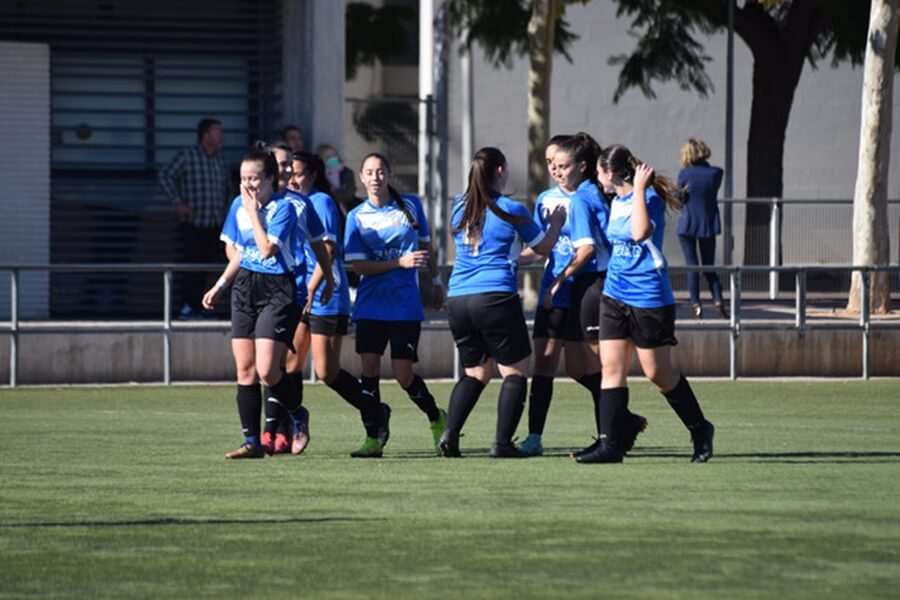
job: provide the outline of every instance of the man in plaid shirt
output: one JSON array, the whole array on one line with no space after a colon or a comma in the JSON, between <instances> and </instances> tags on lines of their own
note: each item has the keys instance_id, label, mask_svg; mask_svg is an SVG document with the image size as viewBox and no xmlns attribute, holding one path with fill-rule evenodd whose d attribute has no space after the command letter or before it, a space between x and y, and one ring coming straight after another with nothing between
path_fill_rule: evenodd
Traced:
<instances>
[{"instance_id":1,"label":"man in plaid shirt","mask_svg":"<svg viewBox=\"0 0 900 600\"><path fill-rule=\"evenodd\" d=\"M159 183L174 205L182 238L182 261L190 263L222 262L224 251L219 236L226 205L229 199L229 175L220 152L223 145L223 130L219 120L204 118L197 125L197 144L180 151L169 164L159 171ZM184 304L178 317L186 319L200 317L202 313L201 299L206 286L207 274L202 272L189 272L184 274L182 289Z\"/></svg>"}]
</instances>

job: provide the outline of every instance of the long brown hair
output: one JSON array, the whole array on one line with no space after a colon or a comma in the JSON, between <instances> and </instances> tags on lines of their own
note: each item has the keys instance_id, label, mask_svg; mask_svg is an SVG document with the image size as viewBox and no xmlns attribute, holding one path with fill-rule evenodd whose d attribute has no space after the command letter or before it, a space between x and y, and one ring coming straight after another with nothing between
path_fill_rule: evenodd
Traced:
<instances>
[{"instance_id":1,"label":"long brown hair","mask_svg":"<svg viewBox=\"0 0 900 600\"><path fill-rule=\"evenodd\" d=\"M389 197L393 199L410 224L414 229L418 228L418 224L409 207L396 189L388 183L388 189ZM371 152L364 157L360 164L360 173L366 161L371 158L375 158L381 161L390 176L391 172L391 167L389 162L385 156L376 152Z\"/></svg>"},{"instance_id":2,"label":"long brown hair","mask_svg":"<svg viewBox=\"0 0 900 600\"><path fill-rule=\"evenodd\" d=\"M628 148L622 145L612 145L603 150L600 154L598 161L599 166L604 170L618 176L625 182L633 184L636 167L643 164L641 160L634 156ZM663 200L667 208L674 210L680 210L683 206L678 194L678 188L672 180L655 172L651 182L651 186Z\"/></svg>"},{"instance_id":3,"label":"long brown hair","mask_svg":"<svg viewBox=\"0 0 900 600\"><path fill-rule=\"evenodd\" d=\"M334 196L330 182L326 176L324 164L319 156L308 151L299 151L292 154L292 159L303 164L305 174L312 175L313 183L313 188L330 196Z\"/></svg>"},{"instance_id":4,"label":"long brown hair","mask_svg":"<svg viewBox=\"0 0 900 600\"><path fill-rule=\"evenodd\" d=\"M505 157L499 149L492 147L483 147L475 154L469 172L469 183L464 195L464 209L462 217L458 225L452 229L452 233L464 232L467 244L477 247L480 242L486 215L486 210L490 209L497 217L510 224L518 224L528 220L522 216L512 215L499 208L496 203L497 193L492 190L498 168L506 166L507 162Z\"/></svg>"}]
</instances>

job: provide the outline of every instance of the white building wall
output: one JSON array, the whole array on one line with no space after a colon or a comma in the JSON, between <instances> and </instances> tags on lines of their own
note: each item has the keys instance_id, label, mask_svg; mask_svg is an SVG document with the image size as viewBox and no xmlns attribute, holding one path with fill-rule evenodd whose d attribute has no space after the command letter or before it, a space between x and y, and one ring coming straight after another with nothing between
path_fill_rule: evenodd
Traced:
<instances>
[{"instance_id":1,"label":"white building wall","mask_svg":"<svg viewBox=\"0 0 900 600\"><path fill-rule=\"evenodd\" d=\"M726 35L711 36L705 43L706 52L712 59L706 70L716 89L706 100L673 84L655 84L656 100L645 99L639 90L629 90L617 105L612 103L619 67L607 64L610 56L630 52L636 42L628 33L630 19L617 19L613 3L593 2L583 5L570 5L565 16L580 37L571 48L573 64L556 54L553 76L551 131L560 133L586 130L604 144L623 143L665 174L677 175L679 146L688 137L702 137L713 150L712 162L721 165L724 158ZM855 177L861 104L862 71L843 64L835 70L825 61L817 71L806 65L796 94L786 141L784 197L809 199L852 198ZM475 146L496 145L506 153L512 169L510 188L524 193L526 160L527 58L517 60L512 70L492 68L477 49L475 55ZM734 196L743 197L746 192L746 148L752 90L752 56L740 37L735 36ZM459 182L462 176L459 158L459 112L462 105L458 83L451 84L451 130L454 152L449 181ZM890 171L889 198L900 198L900 168ZM900 135L894 133L891 154L900 158ZM900 106L900 78L895 79L894 107ZM458 79L458 60L452 60L454 78Z\"/></svg>"},{"instance_id":2,"label":"white building wall","mask_svg":"<svg viewBox=\"0 0 900 600\"><path fill-rule=\"evenodd\" d=\"M0 221L0 265L49 264L50 192L50 79L49 74L50 54L48 45L0 42L0 114L0 182L0 210L4 216ZM23 273L19 285L19 315L22 319L47 317L48 297L48 274L42 273ZM8 319L10 312L10 273L0 271L0 318Z\"/></svg>"}]
</instances>

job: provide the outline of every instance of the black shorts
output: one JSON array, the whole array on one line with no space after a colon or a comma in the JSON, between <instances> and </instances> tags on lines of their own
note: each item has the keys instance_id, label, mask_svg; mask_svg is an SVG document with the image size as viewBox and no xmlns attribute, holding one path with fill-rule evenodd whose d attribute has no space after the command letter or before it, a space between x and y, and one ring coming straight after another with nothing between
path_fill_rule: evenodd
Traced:
<instances>
[{"instance_id":1,"label":"black shorts","mask_svg":"<svg viewBox=\"0 0 900 600\"><path fill-rule=\"evenodd\" d=\"M576 341L587 341L596 343L599 337L599 328L601 305L600 300L605 279L605 271L603 272L594 272L579 274L574 280L571 293L571 319L575 322L574 327L578 332L579 336Z\"/></svg>"},{"instance_id":2,"label":"black shorts","mask_svg":"<svg viewBox=\"0 0 900 600\"><path fill-rule=\"evenodd\" d=\"M542 306L538 306L535 313L532 337L534 339L544 338L565 340L568 332L566 327L568 321L569 309L556 307L547 310Z\"/></svg>"},{"instance_id":3,"label":"black shorts","mask_svg":"<svg viewBox=\"0 0 900 600\"><path fill-rule=\"evenodd\" d=\"M631 339L638 348L654 348L669 345L673 346L677 344L677 340L674 335L675 309L675 304L654 308L642 308L634 307L603 295L600 324L600 340Z\"/></svg>"},{"instance_id":4,"label":"black shorts","mask_svg":"<svg viewBox=\"0 0 900 600\"><path fill-rule=\"evenodd\" d=\"M447 298L447 304L449 325L463 365L467 368L478 366L490 357L494 358L500 365L511 365L531 355L531 346L520 299L517 293L496 293L474 294Z\"/></svg>"},{"instance_id":5,"label":"black shorts","mask_svg":"<svg viewBox=\"0 0 900 600\"><path fill-rule=\"evenodd\" d=\"M299 318L298 308L294 302L295 281L292 274L278 275L260 273L241 268L236 276L231 293L231 322L232 338L269 339L285 343L290 347Z\"/></svg>"},{"instance_id":6,"label":"black shorts","mask_svg":"<svg viewBox=\"0 0 900 600\"><path fill-rule=\"evenodd\" d=\"M418 360L416 351L421 331L421 321L388 321L368 319L355 320L356 328L356 353L361 354L366 353L383 355L389 340L391 345L391 359Z\"/></svg>"},{"instance_id":7,"label":"black shorts","mask_svg":"<svg viewBox=\"0 0 900 600\"><path fill-rule=\"evenodd\" d=\"M330 336L342 336L348 333L349 315L314 315L310 313L301 314L300 321L307 325L311 334Z\"/></svg>"}]
</instances>

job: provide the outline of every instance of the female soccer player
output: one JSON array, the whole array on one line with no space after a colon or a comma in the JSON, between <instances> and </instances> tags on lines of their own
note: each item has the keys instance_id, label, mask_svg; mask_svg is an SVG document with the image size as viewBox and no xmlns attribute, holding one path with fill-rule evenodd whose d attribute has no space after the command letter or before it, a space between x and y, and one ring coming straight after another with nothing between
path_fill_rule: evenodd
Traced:
<instances>
[{"instance_id":1,"label":"female soccer player","mask_svg":"<svg viewBox=\"0 0 900 600\"><path fill-rule=\"evenodd\" d=\"M627 374L635 352L645 374L665 396L673 409L691 433L693 444L692 462L705 462L712 456L714 427L705 417L684 375L675 370L671 361L671 347L677 343L674 333L675 302L668 276L667 264L662 252L666 206L677 206L674 185L668 179L654 175L653 169L642 163L624 146L614 145L605 149L598 159L598 177L605 191L616 194L611 204L607 237L614 244L603 292L600 328L600 349L603 375L600 403L600 442L597 447L576 457L579 463L617 463L623 461L625 429L625 410L628 404Z\"/></svg>"},{"instance_id":2,"label":"female soccer player","mask_svg":"<svg viewBox=\"0 0 900 600\"><path fill-rule=\"evenodd\" d=\"M567 217L558 241L550 255L541 286L541 302L534 317L535 363L529 406L529 434L519 449L532 456L543 453L541 435L551 401L554 375L557 369L561 350L565 348L567 374L591 392L599 435L599 399L601 379L597 348L600 292L609 255L609 245L601 230L608 217L608 208L598 189L596 177L596 161L600 151L599 144L588 134L580 132L557 142L550 171L558 185L540 196L536 204L535 219L540 225L546 208L558 205L566 209Z\"/></svg>"},{"instance_id":3,"label":"female soccer player","mask_svg":"<svg viewBox=\"0 0 900 600\"><path fill-rule=\"evenodd\" d=\"M390 184L391 169L386 157L372 152L362 160L359 176L368 196L367 200L348 213L345 234L345 258L361 276L352 317L356 325L356 350L362 362L362 393L380 402L379 384L381 356L390 340L393 375L412 401L428 416L436 450L445 422L445 412L438 408L424 381L413 370L424 312L419 290L417 269L427 267L436 275L436 269L430 247L423 247L422 242L430 241L427 221L420 202L399 195ZM381 439L368 438L357 456L380 456L387 439L387 429ZM390 408L385 405L387 418Z\"/></svg>"},{"instance_id":4,"label":"female soccer player","mask_svg":"<svg viewBox=\"0 0 900 600\"><path fill-rule=\"evenodd\" d=\"M203 297L204 308L211 309L220 291L234 278L231 296L232 347L237 373L237 405L245 439L239 448L226 454L226 459L262 458L264 454L260 438L260 418L262 399L259 381L268 387L272 397L288 411L296 429L301 432L305 427L308 413L300 404L299 393L290 378L284 375L283 368L285 354L296 326L298 313L294 299L295 285L293 274L297 219L294 206L279 193L278 168L275 157L263 147L255 147L243 159L240 166L241 194L234 200L224 223L221 238L233 249L227 267L215 285Z\"/></svg>"},{"instance_id":5,"label":"female soccer player","mask_svg":"<svg viewBox=\"0 0 900 600\"><path fill-rule=\"evenodd\" d=\"M489 455L496 458L521 458L526 456L511 441L524 407L531 349L516 280L516 261L524 242L540 254L547 255L556 243L565 218L565 210L558 206L547 216L550 226L546 233L530 218L525 207L502 194L510 177L507 162L500 150L488 146L477 151L471 166L467 191L453 202L451 221L456 249L456 261L450 278L447 304L449 323L466 375L457 382L451 394L446 427L439 444L444 457L460 457L459 439L464 423L491 377L496 362L503 380L499 396L496 435Z\"/></svg>"},{"instance_id":6,"label":"female soccer player","mask_svg":"<svg viewBox=\"0 0 900 600\"><path fill-rule=\"evenodd\" d=\"M591 392L598 437L600 432L600 415L599 406L601 383L599 342L600 300L611 247L605 233L609 218L608 200L601 195L597 179L596 163L601 150L599 144L588 134L581 132L560 143L554 158L554 174L561 190L570 195L568 223L571 247L566 259L548 283L542 296L543 306L554 306L570 280L570 308L568 312L568 329L576 331L583 342L571 342L565 345L567 368L571 376ZM647 427L647 419L631 413L626 408L624 419L627 433L623 442L623 451L630 450L638 434ZM593 449L594 445L574 453L574 457ZM555 362L547 371L551 376L557 366ZM567 365L574 354L575 369ZM576 376L572 371L580 367L582 375ZM542 382L535 376L532 386ZM544 406L549 407L549 398Z\"/></svg>"},{"instance_id":7,"label":"female soccer player","mask_svg":"<svg viewBox=\"0 0 900 600\"><path fill-rule=\"evenodd\" d=\"M294 272L296 290L295 297L299 318L307 305L310 294L308 290L306 256L313 256L313 260L331 261L324 242L326 232L309 198L301 195L289 189L289 184L293 176L293 161L290 146L285 142L277 142L268 147L275 157L279 171L279 185L284 195L291 203L296 213L298 229L293 253L296 260ZM265 425L261 440L264 451L268 454L278 454L290 451L295 454L302 454L309 442L309 418L303 430L293 432L294 444L291 440L291 425L289 417L279 403L269 396L265 388L264 399ZM298 391L301 404L303 395L302 362L291 361L294 346L289 346L285 367L286 375L290 377ZM330 269L326 278L320 277L312 288L322 294L333 295L334 278ZM319 289L321 283L326 284Z\"/></svg>"},{"instance_id":8,"label":"female soccer player","mask_svg":"<svg viewBox=\"0 0 900 600\"><path fill-rule=\"evenodd\" d=\"M322 302L322 292L314 293L310 292L293 340L295 352L287 352L287 372L300 372L311 346L316 375L353 407L359 410L368 438L379 438L379 428L384 425L382 409L374 398L363 395L359 380L341 367L340 360L342 337L347 334L350 311L350 299L346 272L343 263L342 231L340 214L336 203L330 195L330 184L325 175L324 164L318 156L309 152L298 152L293 155L293 175L290 182L290 190L308 199L325 228L324 242L331 260L335 291L330 301ZM310 244L305 244L307 285L311 291L317 288L325 273Z\"/></svg>"}]
</instances>

